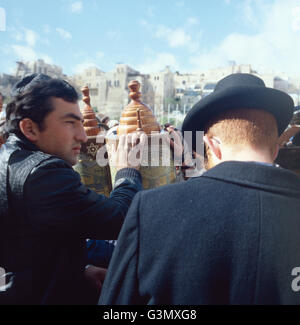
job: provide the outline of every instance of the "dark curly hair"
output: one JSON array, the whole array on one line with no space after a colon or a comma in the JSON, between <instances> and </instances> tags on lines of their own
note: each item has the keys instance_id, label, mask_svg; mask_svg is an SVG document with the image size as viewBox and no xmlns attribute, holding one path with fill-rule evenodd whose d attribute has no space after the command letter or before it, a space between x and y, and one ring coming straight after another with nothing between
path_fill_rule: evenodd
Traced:
<instances>
[{"instance_id":1,"label":"dark curly hair","mask_svg":"<svg viewBox=\"0 0 300 325\"><path fill-rule=\"evenodd\" d=\"M67 82L61 79L53 79L49 77L48 79L42 79L26 88L23 92L19 92L7 106L6 111L6 133L14 133L18 135L22 135L19 125L20 121L25 118L29 118L36 123L41 131L44 129L44 120L48 114L54 110L51 99L53 97L60 98L68 102L76 102L78 99L78 95L75 89Z\"/></svg>"}]
</instances>

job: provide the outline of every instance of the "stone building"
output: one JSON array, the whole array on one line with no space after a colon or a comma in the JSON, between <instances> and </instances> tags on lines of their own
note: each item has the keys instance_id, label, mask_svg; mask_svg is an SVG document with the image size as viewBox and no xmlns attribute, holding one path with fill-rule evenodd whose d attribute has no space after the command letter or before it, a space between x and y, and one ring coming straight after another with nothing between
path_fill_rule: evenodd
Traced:
<instances>
[{"instance_id":1,"label":"stone building","mask_svg":"<svg viewBox=\"0 0 300 325\"><path fill-rule=\"evenodd\" d=\"M277 88L290 93L300 94L300 89L299 91L288 82L285 76L279 76L271 73L267 74L259 74L253 69L250 64L244 64L238 65L231 61L228 66L197 72L182 74L178 72L173 73L168 65L164 70L147 75L133 69L125 64L117 64L113 70L105 73L96 67L92 67L86 70L82 74L74 76L72 79L79 89L86 85L90 87L91 103L94 109L99 112L109 116L113 119L119 119L122 110L128 103L128 83L132 80L137 80L141 83L142 101L151 108L152 108L157 118L161 121L169 114L175 110L181 113L185 113L197 102L202 98L210 94L214 89L217 82L221 79L232 73L251 73L263 79L267 87ZM299 95L295 95L297 99L299 103Z\"/></svg>"},{"instance_id":2,"label":"stone building","mask_svg":"<svg viewBox=\"0 0 300 325\"><path fill-rule=\"evenodd\" d=\"M230 74L235 73L252 73L250 74L256 73L252 68L250 64L244 64L238 65L234 62L228 62L230 63L226 66L213 69L210 69L204 72L200 72L205 80L208 80L212 82L216 82Z\"/></svg>"},{"instance_id":3,"label":"stone building","mask_svg":"<svg viewBox=\"0 0 300 325\"><path fill-rule=\"evenodd\" d=\"M106 82L105 73L96 67L90 67L81 74L76 75L70 78L72 83L77 89L80 94L80 89L84 87L84 86L88 86L91 99L91 105L95 111L99 111L102 106L101 98L105 97ZM80 102L81 106L84 104Z\"/></svg>"},{"instance_id":4,"label":"stone building","mask_svg":"<svg viewBox=\"0 0 300 325\"><path fill-rule=\"evenodd\" d=\"M62 68L56 65L49 64L40 59L36 61L30 62L16 62L17 66L14 74L13 75L5 74L0 75L0 90L7 98L7 102L10 98L10 91L13 85L27 75L35 73L41 73L49 75L50 77L57 78L68 79L66 75L63 74Z\"/></svg>"},{"instance_id":5,"label":"stone building","mask_svg":"<svg viewBox=\"0 0 300 325\"><path fill-rule=\"evenodd\" d=\"M128 83L132 80L138 80L141 85L142 101L152 108L154 103L153 89L151 84L149 75L142 74L125 64L117 64L114 70L106 73L95 67L88 68L81 75L75 75L72 79L79 89L87 85L90 89L91 104L95 111L107 115L113 119L119 119L122 111L129 101L129 96Z\"/></svg>"},{"instance_id":6,"label":"stone building","mask_svg":"<svg viewBox=\"0 0 300 325\"><path fill-rule=\"evenodd\" d=\"M177 71L174 75L175 94L175 98L177 102L176 106L176 110L180 110L182 113L186 113L192 106L202 98L203 76L196 74L181 74Z\"/></svg>"},{"instance_id":7,"label":"stone building","mask_svg":"<svg viewBox=\"0 0 300 325\"><path fill-rule=\"evenodd\" d=\"M159 121L163 121L163 118L167 113L170 109L170 105L171 105L175 98L175 90L174 73L171 71L169 66L166 66L164 70L150 74L150 83L152 87L153 93L152 92L153 108L154 112ZM150 103L150 98L149 101ZM173 105L174 107L174 102Z\"/></svg>"},{"instance_id":8,"label":"stone building","mask_svg":"<svg viewBox=\"0 0 300 325\"><path fill-rule=\"evenodd\" d=\"M162 105L165 106L168 104L168 100L174 98L175 92L174 74L171 71L169 66L165 66L167 67L162 71L153 73L150 76L150 82L153 88L154 96L154 105L158 107Z\"/></svg>"},{"instance_id":9,"label":"stone building","mask_svg":"<svg viewBox=\"0 0 300 325\"><path fill-rule=\"evenodd\" d=\"M67 77L63 74L63 71L61 67L56 65L46 63L44 60L40 59L39 60L30 62L16 62L17 64L16 72L15 76L20 79L24 77L26 75L36 73L42 73L54 78L63 78Z\"/></svg>"},{"instance_id":10,"label":"stone building","mask_svg":"<svg viewBox=\"0 0 300 325\"><path fill-rule=\"evenodd\" d=\"M178 90L196 89L200 89L202 88L202 84L204 79L203 74L194 74L196 73L190 74L180 74L177 70L174 75L174 81L175 89ZM176 91L176 93L180 93L182 91Z\"/></svg>"},{"instance_id":11,"label":"stone building","mask_svg":"<svg viewBox=\"0 0 300 325\"><path fill-rule=\"evenodd\" d=\"M100 113L107 115L112 119L119 119L122 109L128 104L129 100L128 93L128 83L132 80L138 80L141 85L142 101L153 110L157 118L161 121L165 119L167 115L175 111L177 115L180 113L185 113L197 102L202 98L210 94L214 89L216 84L219 80L232 73L251 73L263 79L267 87L276 88L284 91L288 93L294 98L295 104L299 105L300 101L300 80L293 80L285 75L281 74L268 73L260 74L253 69L250 64L241 64L239 65L234 62L229 62L228 66L208 70L189 73L172 72L169 66L161 71L148 74L144 74L122 63L116 64L115 68L111 71L105 72L96 67L91 67L87 69L82 73L69 77L63 74L62 68L56 65L51 65L40 59L33 62L17 62L17 67L14 75L10 75L6 74L0 75L0 91L8 97L12 85L27 74L36 73L43 73L53 77L66 79L73 84L79 93L81 88L86 85L90 88L91 104L94 109ZM79 105L83 105L81 101Z\"/></svg>"}]
</instances>

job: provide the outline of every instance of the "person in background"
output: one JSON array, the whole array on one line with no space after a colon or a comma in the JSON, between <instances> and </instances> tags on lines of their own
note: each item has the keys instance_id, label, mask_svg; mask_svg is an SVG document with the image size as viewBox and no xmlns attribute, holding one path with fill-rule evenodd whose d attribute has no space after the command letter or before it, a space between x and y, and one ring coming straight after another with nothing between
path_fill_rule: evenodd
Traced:
<instances>
[{"instance_id":1,"label":"person in background","mask_svg":"<svg viewBox=\"0 0 300 325\"><path fill-rule=\"evenodd\" d=\"M109 128L106 123L102 122L103 116L105 115L98 113L94 114L96 115L96 120L97 118L98 125L100 128L100 129L105 131L109 130Z\"/></svg>"},{"instance_id":2,"label":"person in background","mask_svg":"<svg viewBox=\"0 0 300 325\"><path fill-rule=\"evenodd\" d=\"M300 106L296 106L294 110L293 116L288 126L281 136L280 137L278 142L279 142L280 147L288 147L299 146L300 144Z\"/></svg>"}]
</instances>

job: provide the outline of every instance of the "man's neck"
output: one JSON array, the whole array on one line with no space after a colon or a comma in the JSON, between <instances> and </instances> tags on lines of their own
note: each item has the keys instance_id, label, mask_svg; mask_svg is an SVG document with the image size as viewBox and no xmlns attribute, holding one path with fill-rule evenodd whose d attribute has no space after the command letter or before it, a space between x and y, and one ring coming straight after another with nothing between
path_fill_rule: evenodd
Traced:
<instances>
[{"instance_id":1,"label":"man's neck","mask_svg":"<svg viewBox=\"0 0 300 325\"><path fill-rule=\"evenodd\" d=\"M226 150L228 151L223 152L222 161L236 160L237 161L254 161L264 163L268 163L272 164L274 161L269 151L265 150L254 149L250 148L248 148L238 151Z\"/></svg>"}]
</instances>

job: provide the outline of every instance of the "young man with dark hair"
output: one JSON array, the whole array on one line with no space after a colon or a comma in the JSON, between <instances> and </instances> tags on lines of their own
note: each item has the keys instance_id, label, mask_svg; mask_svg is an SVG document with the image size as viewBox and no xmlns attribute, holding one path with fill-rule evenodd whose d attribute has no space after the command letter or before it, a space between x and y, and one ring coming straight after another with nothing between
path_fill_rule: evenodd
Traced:
<instances>
[{"instance_id":1,"label":"young man with dark hair","mask_svg":"<svg viewBox=\"0 0 300 325\"><path fill-rule=\"evenodd\" d=\"M108 270L101 293L100 304L196 305L201 304L300 304L299 290L300 242L300 176L273 164L278 150L278 136L285 130L292 116L293 102L289 96L281 91L265 87L264 82L254 75L236 73L219 81L213 93L199 101L186 116L182 128L182 132L189 131L196 137L196 131L204 131L204 140L207 152L207 171L200 177L181 183L138 193L129 210Z\"/></svg>"},{"instance_id":2,"label":"young man with dark hair","mask_svg":"<svg viewBox=\"0 0 300 325\"><path fill-rule=\"evenodd\" d=\"M7 107L6 130L9 135L8 139L0 150L0 266L6 270L6 286L0 289L0 304L83 304L92 303L92 293L84 276L86 261L86 238L105 239L116 239L132 199L141 188L141 176L137 167L131 166L121 157L126 154L127 147L120 145L117 153L124 165L119 166L114 189L109 198L99 195L85 187L81 182L79 175L71 168L77 161L81 146L87 139L83 126L83 117L78 105L78 96L74 88L66 81L33 75L22 80L14 89L14 99ZM119 143L127 143L125 138Z\"/></svg>"}]
</instances>

